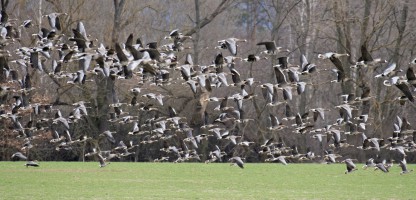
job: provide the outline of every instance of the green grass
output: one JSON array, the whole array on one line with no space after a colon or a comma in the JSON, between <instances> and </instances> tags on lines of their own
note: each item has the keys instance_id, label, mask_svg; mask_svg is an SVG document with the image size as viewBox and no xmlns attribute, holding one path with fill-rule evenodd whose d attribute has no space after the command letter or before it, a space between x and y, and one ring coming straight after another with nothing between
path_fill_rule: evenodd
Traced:
<instances>
[{"instance_id":1,"label":"green grass","mask_svg":"<svg viewBox=\"0 0 416 200\"><path fill-rule=\"evenodd\" d=\"M0 162L0 199L158 199L415 199L416 172L400 176L400 169L397 165L392 168L390 173L385 174L380 171L366 170L361 169L362 164L357 165L360 169L350 174L344 174L345 168L344 164L327 165L323 164L290 164L286 166L279 164L246 164L244 170L237 167L231 167L226 163L221 164L183 163L178 164L168 163L128 163L114 162L104 168L98 168L98 162L41 162L39 168L27 168L23 166L24 162ZM409 169L416 169L416 165L409 165Z\"/></svg>"}]
</instances>

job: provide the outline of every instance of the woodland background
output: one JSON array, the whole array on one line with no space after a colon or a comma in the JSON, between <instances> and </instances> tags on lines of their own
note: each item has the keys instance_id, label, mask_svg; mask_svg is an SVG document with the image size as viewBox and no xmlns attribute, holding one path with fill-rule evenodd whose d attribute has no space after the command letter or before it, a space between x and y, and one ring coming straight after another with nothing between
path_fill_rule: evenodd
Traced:
<instances>
[{"instance_id":1,"label":"woodland background","mask_svg":"<svg viewBox=\"0 0 416 200\"><path fill-rule=\"evenodd\" d=\"M289 56L289 63L300 64L300 58L303 53L311 63L315 63L318 69L330 69L334 68L331 62L317 58L317 54L328 52L349 53L350 57L341 58L347 74L354 81L342 83L328 83L336 77L333 73L317 73L304 78L312 83L303 94L294 96L293 100L288 102L294 112L304 113L313 108L329 108L324 120L316 121L315 128L334 123L339 114L335 106L341 104L341 94L352 94L360 96L363 88L370 88L372 99L363 109L368 109L370 125L366 129L367 136L385 138L392 136L394 120L396 116L405 117L411 123L415 121L415 104L408 101L405 105L401 105L394 100L401 95L397 88L382 86L383 79L373 79L374 75L381 72L386 65L380 65L358 74L348 66L354 65L360 56L360 46L365 43L373 57L385 59L390 63L395 62L400 69L406 70L410 62L415 58L416 26L415 20L416 2L405 0L356 1L352 0L209 0L155 0L147 1L107 0L103 1L79 0L61 1L57 0L31 1L18 0L14 1L2 1L10 17L20 22L30 18L37 24L28 30L22 31L21 39L16 43L7 47L9 51L25 46L32 46L34 41L31 34L38 32L39 27L47 26L47 20L39 16L53 12L68 13L62 19L62 33L69 35L78 22L83 22L88 33L99 42L111 47L117 42L124 42L131 32L145 43L156 41L161 45L166 43L163 39L172 29L178 29L186 35L192 35L192 39L188 39L183 43L192 48L177 53L179 62L183 61L186 53L191 53L195 64L210 65L220 50L213 48L218 45L217 41L231 37L246 39L246 43L239 44L238 56L257 54L265 48L255 45L259 42L274 40L278 46L290 49L290 53L283 53L282 56ZM130 126L108 123L108 104L112 103L106 87L114 87L117 100L121 102L129 102L132 96L127 90L136 84L134 79L117 83L112 86L98 80L96 84L74 85L68 86L33 72L32 82L35 88L32 103L50 103L61 110L66 117L72 109L72 103L82 100L92 103L88 119L77 125L72 131L73 138L83 134L95 136L108 129L118 131L113 136L120 140L127 136ZM297 145L300 152L305 152L308 146L319 155L324 153L315 140L304 135L289 133L279 133L267 130L269 111L282 118L285 106L270 108L266 106L259 87L250 91L259 95L252 100L245 102L245 116L255 121L242 128L245 140L252 141L259 145L266 139L272 137L281 137L287 146ZM179 84L144 88L149 92L158 92L166 95L165 104L175 108L197 132L202 131L196 128L202 124L195 107L198 101L187 85ZM40 160L56 160L77 161L84 160L82 148L56 152L55 147L46 140L35 147L32 153ZM274 60L261 60L252 64L241 62L237 63L240 74L244 77L254 77L256 81L273 83L275 79L272 67ZM0 160L9 160L11 155L20 148L21 142L15 140L16 134L9 130L6 123L2 123L0 138ZM161 156L160 144L149 144L139 146L136 155L128 160L135 161L150 161ZM211 96L220 97L237 92L239 89L219 88L212 91ZM365 159L367 153L354 148L340 150L361 160ZM217 105L209 103L206 108L212 121L219 115L212 110ZM246 156L246 160L256 162L261 161L260 156L254 151ZM347 136L349 143L359 146L360 135ZM202 152L207 152L214 148L208 144L200 146ZM167 113L166 107L160 107L160 113ZM409 155L408 162L415 161L414 155ZM177 73L170 76L181 76Z\"/></svg>"}]
</instances>

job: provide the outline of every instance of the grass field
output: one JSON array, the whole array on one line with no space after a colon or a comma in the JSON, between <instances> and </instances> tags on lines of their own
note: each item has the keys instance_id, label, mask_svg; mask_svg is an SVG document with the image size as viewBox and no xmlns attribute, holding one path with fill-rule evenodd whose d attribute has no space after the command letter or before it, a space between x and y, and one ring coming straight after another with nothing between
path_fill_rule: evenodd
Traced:
<instances>
[{"instance_id":1,"label":"grass field","mask_svg":"<svg viewBox=\"0 0 416 200\"><path fill-rule=\"evenodd\" d=\"M41 162L39 168L27 168L23 166L24 162L0 162L0 199L158 199L416 199L416 172L400 176L400 168L395 165L388 174L370 169L366 170L361 169L362 164L357 165L360 169L350 174L344 174L345 168L344 164L327 165L323 164L290 164L286 166L279 164L246 164L244 170L237 167L231 167L226 163L217 164L187 163L174 164L170 163L130 163L114 162L104 168L99 168L97 162ZM416 165L409 165L409 169L416 169Z\"/></svg>"}]
</instances>

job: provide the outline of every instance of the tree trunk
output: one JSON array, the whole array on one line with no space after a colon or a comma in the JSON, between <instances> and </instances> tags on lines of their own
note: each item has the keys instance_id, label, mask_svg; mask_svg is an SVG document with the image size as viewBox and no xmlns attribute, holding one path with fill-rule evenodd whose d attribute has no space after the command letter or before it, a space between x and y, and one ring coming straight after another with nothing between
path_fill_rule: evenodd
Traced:
<instances>
[{"instance_id":1,"label":"tree trunk","mask_svg":"<svg viewBox=\"0 0 416 200\"><path fill-rule=\"evenodd\" d=\"M119 34L121 32L120 27L121 29L121 15L123 11L125 4L126 1L124 0L114 0L114 22L113 26L112 35L111 41L113 46L118 42Z\"/></svg>"},{"instance_id":2,"label":"tree trunk","mask_svg":"<svg viewBox=\"0 0 416 200\"><path fill-rule=\"evenodd\" d=\"M195 0L195 21L196 27L195 25L196 30L195 35L193 42L194 46L194 60L193 60L195 65L197 65L199 62L199 48L200 30L200 21L201 23L200 16L200 9L199 0Z\"/></svg>"}]
</instances>

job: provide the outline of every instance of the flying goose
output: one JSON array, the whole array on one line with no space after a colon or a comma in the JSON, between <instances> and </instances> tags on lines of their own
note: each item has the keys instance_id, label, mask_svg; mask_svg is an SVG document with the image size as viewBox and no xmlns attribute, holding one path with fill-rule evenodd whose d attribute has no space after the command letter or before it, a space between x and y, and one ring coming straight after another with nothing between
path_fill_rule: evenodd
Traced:
<instances>
[{"instance_id":1,"label":"flying goose","mask_svg":"<svg viewBox=\"0 0 416 200\"><path fill-rule=\"evenodd\" d=\"M346 159L340 162L344 162L346 165L347 171L346 169L345 174L351 173L352 172L359 169L356 168L356 166L353 162L352 159Z\"/></svg>"},{"instance_id":2,"label":"flying goose","mask_svg":"<svg viewBox=\"0 0 416 200\"><path fill-rule=\"evenodd\" d=\"M416 87L416 76L412 67L413 66L409 66L407 70L406 71L406 76L407 82L413 86L415 89Z\"/></svg>"},{"instance_id":3,"label":"flying goose","mask_svg":"<svg viewBox=\"0 0 416 200\"><path fill-rule=\"evenodd\" d=\"M399 71L403 71L399 69L397 71L396 68L396 63L392 63L390 64L385 68L381 74L378 74L374 77L377 78L389 76L393 76Z\"/></svg>"},{"instance_id":4,"label":"flying goose","mask_svg":"<svg viewBox=\"0 0 416 200\"><path fill-rule=\"evenodd\" d=\"M378 163L375 165L375 169L373 170L380 170L384 172L384 173L388 173L389 171L387 167L386 169L386 166L382 163Z\"/></svg>"},{"instance_id":5,"label":"flying goose","mask_svg":"<svg viewBox=\"0 0 416 200\"><path fill-rule=\"evenodd\" d=\"M18 152L14 153L11 157L12 159L16 157L22 160L27 160L27 157L25 156L20 152Z\"/></svg>"},{"instance_id":6,"label":"flying goose","mask_svg":"<svg viewBox=\"0 0 416 200\"><path fill-rule=\"evenodd\" d=\"M237 42L246 42L248 41L244 39L232 38L228 38L223 40L218 41L219 45L217 48L228 49L231 54L235 56L237 55L237 46L238 48Z\"/></svg>"},{"instance_id":7,"label":"flying goose","mask_svg":"<svg viewBox=\"0 0 416 200\"><path fill-rule=\"evenodd\" d=\"M248 62L255 62L261 60L262 58L260 58L260 57L253 54L249 54L246 59L245 57L243 60L243 61ZM265 59L266 59L268 58L263 58Z\"/></svg>"},{"instance_id":8,"label":"flying goose","mask_svg":"<svg viewBox=\"0 0 416 200\"><path fill-rule=\"evenodd\" d=\"M407 163L405 159L399 161L399 166L401 167L402 171L401 170L400 175L409 173L413 171L413 168L412 170L408 170L407 167Z\"/></svg>"},{"instance_id":9,"label":"flying goose","mask_svg":"<svg viewBox=\"0 0 416 200\"><path fill-rule=\"evenodd\" d=\"M343 56L349 56L349 54L348 53L340 54L342 53L326 52L328 53L318 54L318 58L323 59L331 59L331 57L334 58L338 59Z\"/></svg>"},{"instance_id":10,"label":"flying goose","mask_svg":"<svg viewBox=\"0 0 416 200\"><path fill-rule=\"evenodd\" d=\"M281 123L280 123L278 119L275 115L271 114L269 114L269 118L271 125L269 128L269 130L280 130L284 128L285 126Z\"/></svg>"},{"instance_id":11,"label":"flying goose","mask_svg":"<svg viewBox=\"0 0 416 200\"><path fill-rule=\"evenodd\" d=\"M102 157L101 153L97 153L99 154L96 154L97 159L98 158L100 164L100 168L104 167L110 164L109 162L105 162L105 160L103 156Z\"/></svg>"},{"instance_id":12,"label":"flying goose","mask_svg":"<svg viewBox=\"0 0 416 200\"><path fill-rule=\"evenodd\" d=\"M167 35L164 39L172 39L176 41L178 41L185 38L188 39L192 39L192 37L190 36L183 35L183 33L179 32L179 29L175 29L171 31L168 37Z\"/></svg>"},{"instance_id":13,"label":"flying goose","mask_svg":"<svg viewBox=\"0 0 416 200\"><path fill-rule=\"evenodd\" d=\"M392 77L388 80L384 80L383 83L386 86L390 86L395 85L404 95L406 97L412 102L414 102L414 98L411 91L409 86L407 80L402 78L403 77L395 76L393 77Z\"/></svg>"},{"instance_id":14,"label":"flying goose","mask_svg":"<svg viewBox=\"0 0 416 200\"><path fill-rule=\"evenodd\" d=\"M366 169L369 167L375 167L374 159L373 158L369 158L366 162L364 166L361 168Z\"/></svg>"},{"instance_id":15,"label":"flying goose","mask_svg":"<svg viewBox=\"0 0 416 200\"><path fill-rule=\"evenodd\" d=\"M242 169L244 169L244 162L243 162L241 157L236 156L229 159L229 161L233 164L231 165L236 165Z\"/></svg>"},{"instance_id":16,"label":"flying goose","mask_svg":"<svg viewBox=\"0 0 416 200\"><path fill-rule=\"evenodd\" d=\"M55 13L51 13L47 15L43 15L42 17L48 17L49 25L51 26L52 30L53 31L57 30L61 31L61 25L59 17L61 15L67 15L67 13L59 13L53 12Z\"/></svg>"},{"instance_id":17,"label":"flying goose","mask_svg":"<svg viewBox=\"0 0 416 200\"><path fill-rule=\"evenodd\" d=\"M290 50L286 49L281 48L283 47L277 47L275 41L267 41L263 42L260 42L256 44L259 45L264 45L266 49L265 51L260 52L260 54L275 55L280 52L290 52Z\"/></svg>"},{"instance_id":18,"label":"flying goose","mask_svg":"<svg viewBox=\"0 0 416 200\"><path fill-rule=\"evenodd\" d=\"M291 157L289 156L285 156L281 155L277 157L273 157L275 156L273 154L269 155L271 157L266 159L265 158L265 162L279 162L284 165L287 165L288 164L286 160L287 157Z\"/></svg>"},{"instance_id":19,"label":"flying goose","mask_svg":"<svg viewBox=\"0 0 416 200\"><path fill-rule=\"evenodd\" d=\"M324 113L325 111L329 111L329 109L319 108L312 108L314 109L310 109L309 111L313 112L313 120L316 122L319 116L322 120L325 120L325 117Z\"/></svg>"},{"instance_id":20,"label":"flying goose","mask_svg":"<svg viewBox=\"0 0 416 200\"><path fill-rule=\"evenodd\" d=\"M98 136L105 137L106 137L107 140L114 144L116 143L116 142L112 134L117 132L113 131L113 132L108 130L106 131L105 131Z\"/></svg>"},{"instance_id":21,"label":"flying goose","mask_svg":"<svg viewBox=\"0 0 416 200\"><path fill-rule=\"evenodd\" d=\"M387 60L383 60L380 58L373 59L371 55L368 51L366 45L366 43L363 43L361 47L361 56L356 63L355 67L356 66L363 66L365 67L369 65L374 65L378 63L387 63Z\"/></svg>"},{"instance_id":22,"label":"flying goose","mask_svg":"<svg viewBox=\"0 0 416 200\"><path fill-rule=\"evenodd\" d=\"M32 161L30 161L26 162L24 166L29 167L30 166L35 167L39 167L40 166L36 160Z\"/></svg>"},{"instance_id":23,"label":"flying goose","mask_svg":"<svg viewBox=\"0 0 416 200\"><path fill-rule=\"evenodd\" d=\"M312 63L309 63L305 55L303 53L301 56L301 74L304 75L312 73L316 71L316 65Z\"/></svg>"}]
</instances>

